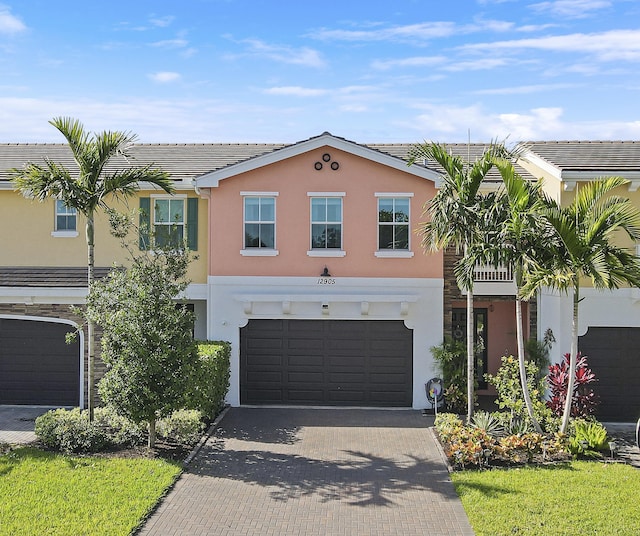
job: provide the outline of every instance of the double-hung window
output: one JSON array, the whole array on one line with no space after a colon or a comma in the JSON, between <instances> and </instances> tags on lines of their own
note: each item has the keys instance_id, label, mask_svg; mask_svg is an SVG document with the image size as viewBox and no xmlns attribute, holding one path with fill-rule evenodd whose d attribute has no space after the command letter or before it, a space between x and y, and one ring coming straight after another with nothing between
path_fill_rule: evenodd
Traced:
<instances>
[{"instance_id":1,"label":"double-hung window","mask_svg":"<svg viewBox=\"0 0 640 536\"><path fill-rule=\"evenodd\" d=\"M311 200L311 235L310 242L311 248L308 255L344 255L343 246L343 199L344 193L332 193L328 194L316 193L308 193Z\"/></svg>"},{"instance_id":2,"label":"double-hung window","mask_svg":"<svg viewBox=\"0 0 640 536\"><path fill-rule=\"evenodd\" d=\"M63 200L59 199L55 201L55 228L52 234L54 236L69 236L73 237L77 236L77 210L73 207L67 206Z\"/></svg>"},{"instance_id":3,"label":"double-hung window","mask_svg":"<svg viewBox=\"0 0 640 536\"><path fill-rule=\"evenodd\" d=\"M275 249L276 243L275 227L276 217L276 199L277 193L257 193L243 192L244 208L244 241L242 254L247 255L264 255L277 254Z\"/></svg>"},{"instance_id":4,"label":"double-hung window","mask_svg":"<svg viewBox=\"0 0 640 536\"><path fill-rule=\"evenodd\" d=\"M410 256L410 199L413 194L389 194L377 193L378 203L378 249L376 256L382 257L387 256Z\"/></svg>"},{"instance_id":5,"label":"double-hung window","mask_svg":"<svg viewBox=\"0 0 640 536\"><path fill-rule=\"evenodd\" d=\"M181 198L154 198L153 220L155 243L156 247L174 247L178 248L182 246L184 240L185 218L185 200Z\"/></svg>"}]
</instances>

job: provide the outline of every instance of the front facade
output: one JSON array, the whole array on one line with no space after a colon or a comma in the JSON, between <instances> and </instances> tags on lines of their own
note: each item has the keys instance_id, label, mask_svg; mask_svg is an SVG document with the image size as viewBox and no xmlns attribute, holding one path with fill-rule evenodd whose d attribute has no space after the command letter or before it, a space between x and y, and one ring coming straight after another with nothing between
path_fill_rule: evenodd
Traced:
<instances>
[{"instance_id":1,"label":"front facade","mask_svg":"<svg viewBox=\"0 0 640 536\"><path fill-rule=\"evenodd\" d=\"M417 231L424 220L424 206L437 192L441 171L431 162L405 163L410 144L361 145L326 133L295 144L138 145L134 149L138 163L154 163L171 173L178 193L170 197L143 184L139 194L125 202L113 202L113 209L130 212L142 209L157 235L165 239L186 238L198 257L190 271L191 284L182 299L196 310L195 338L232 342L232 369L228 402L232 405L278 405L428 407L424 385L436 373L430 348L441 343L445 335L464 339L466 326L465 297L453 278L454 252L424 254ZM71 313L70 305L82 305L86 292L86 247L83 218L55 200L39 203L23 199L13 188L6 170L47 157L73 167L64 145L0 145L0 213L5 229L16 229L0 237L0 402L85 406L86 346L79 319ZM509 270L477 267L474 317L476 334L484 343L478 357L477 374L496 373L502 355L516 353L514 287ZM640 329L635 288L599 296L581 310L586 336L580 340L593 360L607 352L595 349L612 334L609 331L592 343L587 336L603 329ZM567 349L571 318L566 298L543 292L523 308L530 336L541 336L551 326L556 338L554 361ZM563 201L571 199L566 177L547 162L544 145L531 144L518 172L530 180L545 176L545 188ZM109 235L107 219L101 214L97 221L96 264L101 275L114 263L127 264L118 242ZM60 345L64 333L80 328L81 336L75 346ZM450 147L465 157L482 152L484 145ZM640 165L634 161L623 172L640 180ZM490 175L486 188L500 187L496 175ZM615 354L621 364L629 349L626 345ZM495 393L481 381L479 394ZM615 146L599 157L610 162ZM633 340L636 330L617 339ZM557 148L562 154L573 149L570 145Z\"/></svg>"}]
</instances>

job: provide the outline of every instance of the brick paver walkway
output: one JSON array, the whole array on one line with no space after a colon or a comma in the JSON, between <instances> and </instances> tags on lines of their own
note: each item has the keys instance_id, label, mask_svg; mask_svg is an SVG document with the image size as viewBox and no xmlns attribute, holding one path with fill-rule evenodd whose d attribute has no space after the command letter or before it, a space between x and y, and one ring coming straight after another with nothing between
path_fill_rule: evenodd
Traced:
<instances>
[{"instance_id":1,"label":"brick paver walkway","mask_svg":"<svg viewBox=\"0 0 640 536\"><path fill-rule=\"evenodd\" d=\"M433 420L416 411L232 408L172 490L138 534L145 535L288 535L321 536L394 535L473 535L472 531L428 427Z\"/></svg>"},{"instance_id":2,"label":"brick paver walkway","mask_svg":"<svg viewBox=\"0 0 640 536\"><path fill-rule=\"evenodd\" d=\"M35 441L34 424L36 418L54 407L32 406L17 406L5 405L0 407L0 443L19 444L26 444Z\"/></svg>"}]
</instances>

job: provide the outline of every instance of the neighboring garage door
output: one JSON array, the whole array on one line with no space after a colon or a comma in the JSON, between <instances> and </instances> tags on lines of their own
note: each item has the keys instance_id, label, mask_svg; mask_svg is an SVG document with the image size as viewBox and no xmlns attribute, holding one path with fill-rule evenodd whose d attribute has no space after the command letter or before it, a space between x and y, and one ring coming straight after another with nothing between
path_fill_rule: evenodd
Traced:
<instances>
[{"instance_id":1,"label":"neighboring garage door","mask_svg":"<svg viewBox=\"0 0 640 536\"><path fill-rule=\"evenodd\" d=\"M601 402L596 416L602 421L635 422L640 416L640 328L589 327L587 333L579 339L579 348L582 354L587 356L588 363L599 381L594 386L594 390L599 396Z\"/></svg>"},{"instance_id":2,"label":"neighboring garage door","mask_svg":"<svg viewBox=\"0 0 640 536\"><path fill-rule=\"evenodd\" d=\"M70 325L43 321L8 319L0 318L0 404L57 405L79 405L79 342L67 345L65 341L65 334L73 329Z\"/></svg>"},{"instance_id":3,"label":"neighboring garage door","mask_svg":"<svg viewBox=\"0 0 640 536\"><path fill-rule=\"evenodd\" d=\"M412 331L404 326L403 321L273 320L252 320L241 330L240 399L242 404L268 404L405 407L412 405Z\"/></svg>"}]
</instances>

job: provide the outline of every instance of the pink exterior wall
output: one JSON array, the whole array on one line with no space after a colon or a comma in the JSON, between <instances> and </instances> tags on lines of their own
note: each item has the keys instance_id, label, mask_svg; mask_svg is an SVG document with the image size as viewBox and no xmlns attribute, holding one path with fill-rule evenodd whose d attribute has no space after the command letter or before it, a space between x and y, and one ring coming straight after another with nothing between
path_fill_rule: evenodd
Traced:
<instances>
[{"instance_id":1,"label":"pink exterior wall","mask_svg":"<svg viewBox=\"0 0 640 536\"><path fill-rule=\"evenodd\" d=\"M377 203L376 192L412 193L410 212L410 229L414 230L423 219L423 206L436 192L433 182L330 147L325 147L222 180L217 188L212 188L209 206L209 221L214 222L210 234L210 276L318 276L326 264L333 276L344 277L442 278L442 254L424 254L420 245L420 238L412 232L410 242L413 258L377 258ZM343 248L347 255L341 258L309 257L306 252L310 249L310 199L307 192L346 192L343 201ZM241 256L240 251L243 246L243 197L239 194L246 191L257 192L279 192L276 201L276 245L279 255L272 257ZM331 162L339 163L339 170L333 171L326 162L321 171L315 171L314 166L327 153L331 155Z\"/></svg>"},{"instance_id":2,"label":"pink exterior wall","mask_svg":"<svg viewBox=\"0 0 640 536\"><path fill-rule=\"evenodd\" d=\"M495 375L501 364L501 357L505 355L517 355L516 323L515 318L515 300L504 300L494 301L474 299L474 309L487 309L487 327L488 331L487 352L487 368L489 374ZM525 341L529 338L528 303L523 303L522 308L524 323L524 335ZM489 384L487 390L477 390L481 394L496 394L495 388ZM454 302L453 306L457 308L466 308L466 302Z\"/></svg>"}]
</instances>

